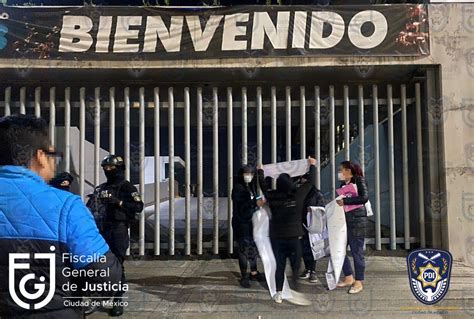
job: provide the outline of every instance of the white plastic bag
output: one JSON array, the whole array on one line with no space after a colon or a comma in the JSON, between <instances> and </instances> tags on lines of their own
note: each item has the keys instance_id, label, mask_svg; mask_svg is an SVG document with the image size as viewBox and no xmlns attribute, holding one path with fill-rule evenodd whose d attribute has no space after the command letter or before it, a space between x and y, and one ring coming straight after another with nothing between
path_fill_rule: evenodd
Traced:
<instances>
[{"instance_id":1,"label":"white plastic bag","mask_svg":"<svg viewBox=\"0 0 474 319\"><path fill-rule=\"evenodd\" d=\"M369 199L365 204L365 206L367 213L367 217L370 217L374 215L370 201Z\"/></svg>"},{"instance_id":2,"label":"white plastic bag","mask_svg":"<svg viewBox=\"0 0 474 319\"><path fill-rule=\"evenodd\" d=\"M310 206L309 208L308 206L307 221L307 225L302 225L307 229L308 233L315 234L322 234L326 224L325 215L325 208L323 207Z\"/></svg>"}]
</instances>

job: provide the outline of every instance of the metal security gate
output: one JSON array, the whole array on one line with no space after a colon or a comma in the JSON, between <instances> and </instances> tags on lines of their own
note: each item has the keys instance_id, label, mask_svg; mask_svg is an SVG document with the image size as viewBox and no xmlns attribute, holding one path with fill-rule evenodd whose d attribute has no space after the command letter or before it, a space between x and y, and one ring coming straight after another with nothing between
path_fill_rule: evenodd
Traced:
<instances>
[{"instance_id":1,"label":"metal security gate","mask_svg":"<svg viewBox=\"0 0 474 319\"><path fill-rule=\"evenodd\" d=\"M408 84L356 84L320 86L314 83L301 86L167 86L87 87L75 86L35 87L4 84L0 93L0 114L34 114L48 120L52 145L57 145L65 154L61 169L72 172L77 178L77 192L84 199L88 191L101 182L100 162L102 153L123 154L126 165L126 178L138 185L147 206L137 222L137 241L131 249L144 256L147 249L159 256L166 248L168 255L174 255L178 249L187 255L194 253L201 255L209 247L215 255L223 244L229 253L233 253L233 238L231 226L232 210L231 194L234 174L242 163L271 163L315 156L318 161L316 183L328 199L334 199L338 161L346 159L358 160L368 178L370 197L374 211L373 235L366 241L378 250L387 243L393 251L401 243L406 250L414 243L425 246L425 206L423 176L423 154L424 90L421 83L413 82ZM183 226L183 240L176 240L176 222ZM206 229L212 231L211 237L205 234ZM167 235L163 234L163 227L167 227Z\"/></svg>"}]
</instances>

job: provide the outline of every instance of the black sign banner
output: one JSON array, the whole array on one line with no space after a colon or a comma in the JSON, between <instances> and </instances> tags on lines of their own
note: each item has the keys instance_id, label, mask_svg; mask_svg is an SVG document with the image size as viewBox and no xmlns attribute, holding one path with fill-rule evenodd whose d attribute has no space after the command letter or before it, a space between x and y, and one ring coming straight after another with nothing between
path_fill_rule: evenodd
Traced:
<instances>
[{"instance_id":1,"label":"black sign banner","mask_svg":"<svg viewBox=\"0 0 474 319\"><path fill-rule=\"evenodd\" d=\"M260 57L269 56L352 56L356 55L389 56L420 56L429 54L429 37L426 7L422 5L396 5L382 6L243 6L204 8L200 7L178 8L152 7L0 7L0 58L67 60L128 60L137 58L145 60L163 60Z\"/></svg>"}]
</instances>

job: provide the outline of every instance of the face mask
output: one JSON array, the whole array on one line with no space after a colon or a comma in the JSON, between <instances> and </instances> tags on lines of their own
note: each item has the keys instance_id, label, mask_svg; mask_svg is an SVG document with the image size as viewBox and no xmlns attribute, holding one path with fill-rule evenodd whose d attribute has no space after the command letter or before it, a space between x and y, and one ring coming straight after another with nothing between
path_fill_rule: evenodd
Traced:
<instances>
[{"instance_id":1,"label":"face mask","mask_svg":"<svg viewBox=\"0 0 474 319\"><path fill-rule=\"evenodd\" d=\"M107 179L113 179L117 174L117 170L115 169L114 169L107 171L108 170L104 170L105 177L107 177Z\"/></svg>"},{"instance_id":2,"label":"face mask","mask_svg":"<svg viewBox=\"0 0 474 319\"><path fill-rule=\"evenodd\" d=\"M338 172L338 180L343 181L345 180L344 175L343 176L342 172Z\"/></svg>"},{"instance_id":3,"label":"face mask","mask_svg":"<svg viewBox=\"0 0 474 319\"><path fill-rule=\"evenodd\" d=\"M249 183L251 182L253 178L253 174L244 174L243 176L244 182L248 184Z\"/></svg>"}]
</instances>

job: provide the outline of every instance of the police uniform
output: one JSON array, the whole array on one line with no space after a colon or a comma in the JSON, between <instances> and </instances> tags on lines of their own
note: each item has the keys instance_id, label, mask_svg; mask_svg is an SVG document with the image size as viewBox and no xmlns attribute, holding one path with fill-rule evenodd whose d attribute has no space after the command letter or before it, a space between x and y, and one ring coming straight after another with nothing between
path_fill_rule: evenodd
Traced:
<instances>
[{"instance_id":1,"label":"police uniform","mask_svg":"<svg viewBox=\"0 0 474 319\"><path fill-rule=\"evenodd\" d=\"M122 284L126 283L125 273L123 265L129 243L129 235L128 231L131 221L135 220L135 215L143 210L143 202L140 195L135 186L124 178L124 163L122 158L118 156L108 155L101 163L108 181L98 186L91 197L88 204L94 214L99 229L111 250L121 262L123 271L122 280ZM114 297L121 297L124 293L124 291L120 291ZM120 315L123 310L119 311L114 315ZM107 169L105 168L115 167L115 169Z\"/></svg>"}]
</instances>

